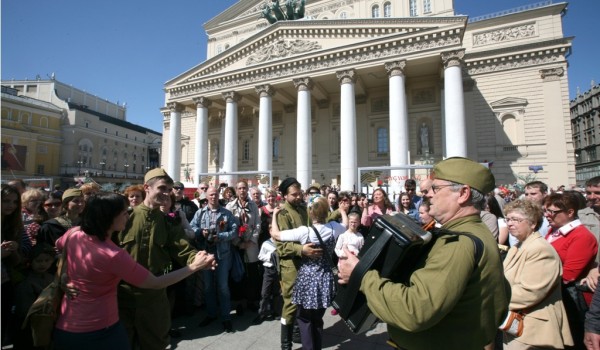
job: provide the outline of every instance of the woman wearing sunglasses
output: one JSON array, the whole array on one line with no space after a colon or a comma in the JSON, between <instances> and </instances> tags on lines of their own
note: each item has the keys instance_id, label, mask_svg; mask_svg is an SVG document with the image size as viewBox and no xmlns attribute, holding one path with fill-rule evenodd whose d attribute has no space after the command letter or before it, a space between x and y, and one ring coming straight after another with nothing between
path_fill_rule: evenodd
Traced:
<instances>
[{"instance_id":1,"label":"woman wearing sunglasses","mask_svg":"<svg viewBox=\"0 0 600 350\"><path fill-rule=\"evenodd\" d=\"M546 238L558 253L563 267L562 281L563 299L571 331L576 348L583 348L583 338L584 334L583 325L586 306L585 301L589 305L593 293L583 292L584 302L581 297L581 292L577 290L575 286L576 282L584 278L592 267L598 250L598 246L595 236L579 221L577 212L580 208L580 202L576 194L566 190L563 194L557 193L547 196L544 202L544 215L548 220L550 228Z\"/></svg>"}]
</instances>

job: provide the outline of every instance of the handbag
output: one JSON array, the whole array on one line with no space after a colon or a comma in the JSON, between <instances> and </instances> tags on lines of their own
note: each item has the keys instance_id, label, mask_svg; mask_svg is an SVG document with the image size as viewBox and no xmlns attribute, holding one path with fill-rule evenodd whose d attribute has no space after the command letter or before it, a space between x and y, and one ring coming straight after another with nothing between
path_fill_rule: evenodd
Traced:
<instances>
[{"instance_id":1,"label":"handbag","mask_svg":"<svg viewBox=\"0 0 600 350\"><path fill-rule=\"evenodd\" d=\"M513 311L509 311L508 317L505 320L502 325L500 325L499 329L513 336L518 337L522 335L523 331L523 313Z\"/></svg>"},{"instance_id":2,"label":"handbag","mask_svg":"<svg viewBox=\"0 0 600 350\"><path fill-rule=\"evenodd\" d=\"M60 313L60 307L64 292L61 287L61 276L67 273L67 245L70 235L74 230L72 229L67 232L67 236L63 250L63 253L59 259L57 270L54 280L45 288L42 291L38 297L30 307L22 326L23 330L30 324L33 343L34 347L44 347L51 344L53 329Z\"/></svg>"},{"instance_id":3,"label":"handbag","mask_svg":"<svg viewBox=\"0 0 600 350\"><path fill-rule=\"evenodd\" d=\"M230 272L232 280L235 282L240 282L244 279L245 273L245 267L241 257L240 251L236 247L232 246L232 264Z\"/></svg>"}]
</instances>

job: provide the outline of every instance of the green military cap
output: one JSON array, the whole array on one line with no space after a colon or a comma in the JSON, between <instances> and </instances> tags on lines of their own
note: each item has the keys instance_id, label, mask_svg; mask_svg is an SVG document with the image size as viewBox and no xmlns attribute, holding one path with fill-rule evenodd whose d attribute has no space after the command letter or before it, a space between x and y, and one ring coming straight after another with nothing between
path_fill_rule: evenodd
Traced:
<instances>
[{"instance_id":1,"label":"green military cap","mask_svg":"<svg viewBox=\"0 0 600 350\"><path fill-rule=\"evenodd\" d=\"M495 186L495 179L489 168L488 168L481 164L469 159L460 157L452 157L441 161L434 166L433 171L433 175L435 179L439 179L467 185L485 194L493 190Z\"/></svg>"},{"instance_id":2,"label":"green military cap","mask_svg":"<svg viewBox=\"0 0 600 350\"><path fill-rule=\"evenodd\" d=\"M62 199L63 201L69 198L73 197L77 197L82 196L82 192L80 189L76 188L70 188L66 190L65 190L62 196Z\"/></svg>"},{"instance_id":3,"label":"green military cap","mask_svg":"<svg viewBox=\"0 0 600 350\"><path fill-rule=\"evenodd\" d=\"M144 179L144 183L146 183L150 180L157 177L170 177L164 169L160 168L156 168L151 170L146 173Z\"/></svg>"}]
</instances>

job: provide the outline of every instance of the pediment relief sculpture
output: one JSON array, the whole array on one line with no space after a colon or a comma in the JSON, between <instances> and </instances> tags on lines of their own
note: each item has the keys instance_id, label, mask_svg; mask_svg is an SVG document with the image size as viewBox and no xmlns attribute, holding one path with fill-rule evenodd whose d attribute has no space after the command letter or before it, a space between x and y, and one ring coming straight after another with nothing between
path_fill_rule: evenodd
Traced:
<instances>
[{"instance_id":1,"label":"pediment relief sculpture","mask_svg":"<svg viewBox=\"0 0 600 350\"><path fill-rule=\"evenodd\" d=\"M318 42L299 39L291 40L278 39L273 43L262 48L248 58L246 62L247 66L259 63L287 57L298 54L317 50L322 48Z\"/></svg>"}]
</instances>

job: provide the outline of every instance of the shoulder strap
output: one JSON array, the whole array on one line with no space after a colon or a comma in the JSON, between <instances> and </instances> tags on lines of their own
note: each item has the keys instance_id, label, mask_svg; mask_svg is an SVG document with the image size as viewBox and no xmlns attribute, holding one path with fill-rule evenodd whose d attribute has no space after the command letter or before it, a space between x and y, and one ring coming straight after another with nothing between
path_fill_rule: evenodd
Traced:
<instances>
[{"instance_id":1,"label":"shoulder strap","mask_svg":"<svg viewBox=\"0 0 600 350\"><path fill-rule=\"evenodd\" d=\"M327 250L327 248L320 234L313 224L311 227L315 233L318 239L323 250L323 254L324 254L327 260L331 267L333 267L334 266L332 258L330 254Z\"/></svg>"},{"instance_id":2,"label":"shoulder strap","mask_svg":"<svg viewBox=\"0 0 600 350\"><path fill-rule=\"evenodd\" d=\"M472 240L475 248L474 261L475 259L475 270L480 263L483 253L484 249L484 245L481 239L470 233L449 231L442 229L438 229L437 232L439 236L444 235L454 235L458 236L460 235L468 237Z\"/></svg>"}]
</instances>

